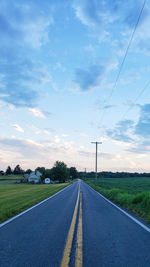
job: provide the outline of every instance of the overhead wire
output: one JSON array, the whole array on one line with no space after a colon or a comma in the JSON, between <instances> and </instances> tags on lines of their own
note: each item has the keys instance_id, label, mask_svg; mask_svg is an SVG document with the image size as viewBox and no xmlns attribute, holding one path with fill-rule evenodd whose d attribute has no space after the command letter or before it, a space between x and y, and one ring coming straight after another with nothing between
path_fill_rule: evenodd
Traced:
<instances>
[{"instance_id":1,"label":"overhead wire","mask_svg":"<svg viewBox=\"0 0 150 267\"><path fill-rule=\"evenodd\" d=\"M109 96L108 95L107 101L105 100L104 104L109 102L112 97L113 94L116 88L118 80L119 80L122 69L124 64L132 42L137 28L141 17L145 6L147 0L144 0L139 14L137 20L133 31L130 39L126 50L122 61L117 75L115 81L114 86L113 86ZM101 124L104 117L104 115L106 111L106 109L104 109L100 120L100 124Z\"/></svg>"}]
</instances>

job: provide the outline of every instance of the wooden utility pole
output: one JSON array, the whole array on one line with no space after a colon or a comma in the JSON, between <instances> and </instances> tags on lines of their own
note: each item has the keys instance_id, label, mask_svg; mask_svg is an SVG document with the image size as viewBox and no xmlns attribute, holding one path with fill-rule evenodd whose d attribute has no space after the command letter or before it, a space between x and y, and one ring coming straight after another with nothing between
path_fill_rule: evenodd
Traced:
<instances>
[{"instance_id":1,"label":"wooden utility pole","mask_svg":"<svg viewBox=\"0 0 150 267\"><path fill-rule=\"evenodd\" d=\"M97 184L97 156L98 144L102 144L102 142L99 142L95 141L97 142L91 142L92 144L96 144L96 155L95 168L95 184Z\"/></svg>"}]
</instances>

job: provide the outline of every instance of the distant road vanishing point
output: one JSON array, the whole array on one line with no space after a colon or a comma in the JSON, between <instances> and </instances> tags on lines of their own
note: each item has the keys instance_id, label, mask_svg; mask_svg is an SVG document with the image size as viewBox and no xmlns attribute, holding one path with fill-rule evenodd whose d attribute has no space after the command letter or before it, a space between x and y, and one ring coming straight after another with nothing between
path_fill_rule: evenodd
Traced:
<instances>
[{"instance_id":1,"label":"distant road vanishing point","mask_svg":"<svg viewBox=\"0 0 150 267\"><path fill-rule=\"evenodd\" d=\"M54 267L65 267L69 266L84 267L105 267L109 266L120 267L124 266L133 267L150 267L150 230L149 225L145 225L145 228L140 225L143 225L135 221L120 210L114 206L81 180L78 181L67 187L46 201L8 222L0 225L0 267Z\"/></svg>"}]
</instances>

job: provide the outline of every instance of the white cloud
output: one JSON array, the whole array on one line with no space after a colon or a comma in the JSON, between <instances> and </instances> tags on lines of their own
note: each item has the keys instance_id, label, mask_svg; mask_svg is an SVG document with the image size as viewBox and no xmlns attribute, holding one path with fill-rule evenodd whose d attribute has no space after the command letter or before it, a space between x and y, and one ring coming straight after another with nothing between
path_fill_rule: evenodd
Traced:
<instances>
[{"instance_id":1,"label":"white cloud","mask_svg":"<svg viewBox=\"0 0 150 267\"><path fill-rule=\"evenodd\" d=\"M57 136L55 136L54 141L54 143L58 144L59 142L60 144L61 139Z\"/></svg>"},{"instance_id":2,"label":"white cloud","mask_svg":"<svg viewBox=\"0 0 150 267\"><path fill-rule=\"evenodd\" d=\"M25 41L32 45L34 48L38 48L40 47L47 42L48 42L48 34L47 29L53 22L52 18L46 18L40 17L42 18L36 18L36 21L32 21L27 24L26 23L22 29L23 29L25 36L24 34Z\"/></svg>"},{"instance_id":3,"label":"white cloud","mask_svg":"<svg viewBox=\"0 0 150 267\"><path fill-rule=\"evenodd\" d=\"M29 128L32 129L35 134L38 135L42 134L43 136L43 134L47 135L51 135L51 132L49 130L40 128L34 125L28 125Z\"/></svg>"},{"instance_id":4,"label":"white cloud","mask_svg":"<svg viewBox=\"0 0 150 267\"><path fill-rule=\"evenodd\" d=\"M51 134L48 130L44 129L43 132L44 133L47 135L51 135Z\"/></svg>"},{"instance_id":5,"label":"white cloud","mask_svg":"<svg viewBox=\"0 0 150 267\"><path fill-rule=\"evenodd\" d=\"M36 108L28 108L28 111L32 113L33 116L41 118L46 118L45 114L43 112Z\"/></svg>"},{"instance_id":6,"label":"white cloud","mask_svg":"<svg viewBox=\"0 0 150 267\"><path fill-rule=\"evenodd\" d=\"M80 133L80 136L84 137L88 137L88 134L82 133Z\"/></svg>"},{"instance_id":7,"label":"white cloud","mask_svg":"<svg viewBox=\"0 0 150 267\"><path fill-rule=\"evenodd\" d=\"M98 153L98 157L99 155L102 159L106 159L110 160L108 159L114 160L118 159L120 156L120 155L108 153L104 153L100 152L102 153ZM79 155L80 155L84 157L92 158L95 157L95 153L93 152L88 151L84 150L80 150L78 151Z\"/></svg>"},{"instance_id":8,"label":"white cloud","mask_svg":"<svg viewBox=\"0 0 150 267\"><path fill-rule=\"evenodd\" d=\"M15 130L19 132L24 133L24 131L22 127L21 127L17 124L13 124L12 126Z\"/></svg>"},{"instance_id":9,"label":"white cloud","mask_svg":"<svg viewBox=\"0 0 150 267\"><path fill-rule=\"evenodd\" d=\"M52 167L52 166L56 160L60 160L64 161L68 164L71 160L72 156L76 154L76 150L73 146L73 142L65 142L62 140L57 136L51 141L50 140L36 141L29 139L18 138L14 137L8 138L1 136L0 137L0 145L1 149L0 160L1 162L1 154L5 159L6 160L2 162L4 167L4 164L6 168L10 164L11 165L17 162L23 167L29 168L29 167L33 169L39 165L39 166Z\"/></svg>"},{"instance_id":10,"label":"white cloud","mask_svg":"<svg viewBox=\"0 0 150 267\"><path fill-rule=\"evenodd\" d=\"M62 134L62 137L68 137L68 135L66 134Z\"/></svg>"}]
</instances>

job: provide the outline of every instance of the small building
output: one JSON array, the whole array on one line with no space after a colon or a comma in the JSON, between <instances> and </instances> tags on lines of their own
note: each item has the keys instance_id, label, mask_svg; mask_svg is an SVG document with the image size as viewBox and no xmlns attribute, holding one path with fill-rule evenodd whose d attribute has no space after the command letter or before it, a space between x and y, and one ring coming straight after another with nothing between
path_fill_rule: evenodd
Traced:
<instances>
[{"instance_id":1,"label":"small building","mask_svg":"<svg viewBox=\"0 0 150 267\"><path fill-rule=\"evenodd\" d=\"M50 184L51 182L50 178L45 178L44 182L46 183L44 184Z\"/></svg>"},{"instance_id":2,"label":"small building","mask_svg":"<svg viewBox=\"0 0 150 267\"><path fill-rule=\"evenodd\" d=\"M38 170L34 170L36 171L31 172L29 176L28 177L28 181L29 183L33 183L36 184L40 182L41 180L42 172L41 174Z\"/></svg>"}]
</instances>

